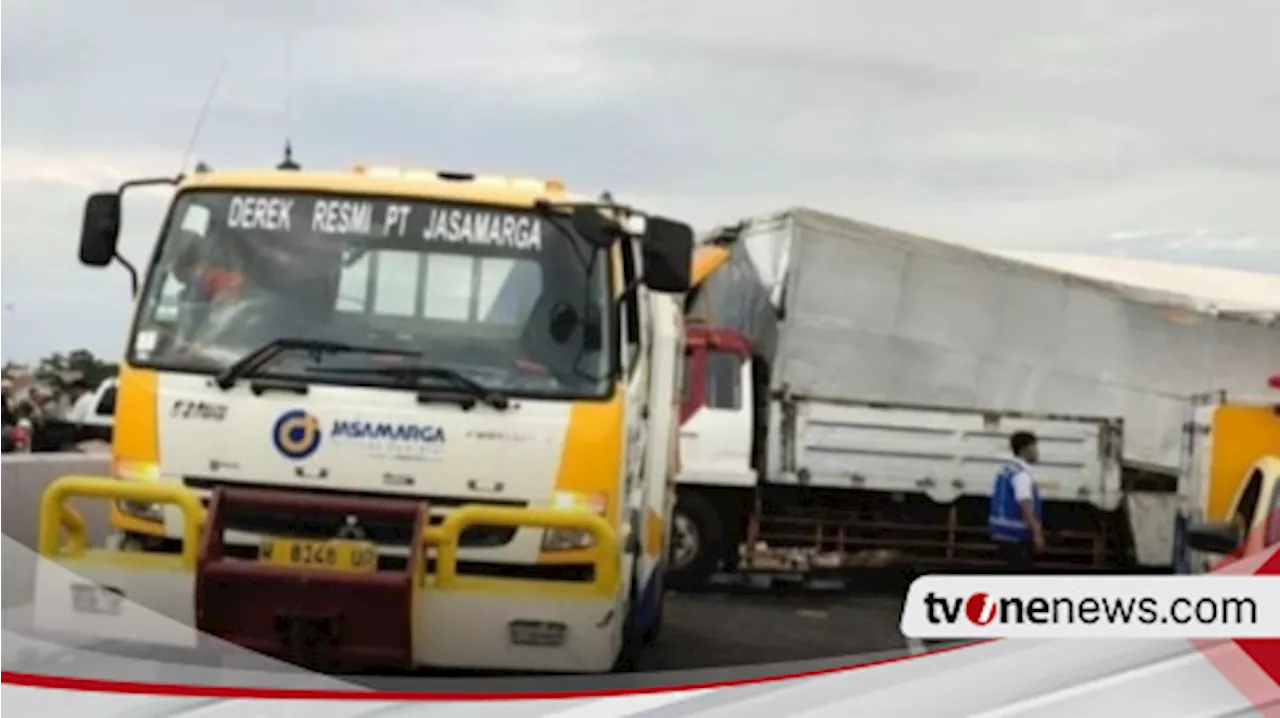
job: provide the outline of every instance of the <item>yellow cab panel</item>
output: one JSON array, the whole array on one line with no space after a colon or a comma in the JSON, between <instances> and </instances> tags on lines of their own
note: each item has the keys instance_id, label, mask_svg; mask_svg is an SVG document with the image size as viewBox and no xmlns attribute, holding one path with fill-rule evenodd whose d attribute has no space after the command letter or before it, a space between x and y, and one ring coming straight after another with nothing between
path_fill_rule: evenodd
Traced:
<instances>
[{"instance_id":1,"label":"yellow cab panel","mask_svg":"<svg viewBox=\"0 0 1280 718\"><path fill-rule=\"evenodd\" d=\"M1272 405L1260 404L1228 403L1218 407L1215 411L1211 430L1212 440L1210 460L1209 487L1205 509L1208 520L1215 521L1228 520L1231 507L1249 471L1262 456L1280 456L1280 415Z\"/></svg>"}]
</instances>

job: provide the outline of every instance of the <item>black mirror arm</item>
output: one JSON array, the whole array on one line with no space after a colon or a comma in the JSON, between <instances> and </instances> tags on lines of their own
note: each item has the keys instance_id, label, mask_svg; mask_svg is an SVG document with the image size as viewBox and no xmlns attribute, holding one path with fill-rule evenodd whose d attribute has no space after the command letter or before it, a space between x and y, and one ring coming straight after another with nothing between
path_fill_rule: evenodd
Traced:
<instances>
[{"instance_id":1,"label":"black mirror arm","mask_svg":"<svg viewBox=\"0 0 1280 718\"><path fill-rule=\"evenodd\" d=\"M114 256L114 260L120 264L129 274L131 286L131 296L136 298L139 290L139 276L135 265L128 260L122 255L117 252Z\"/></svg>"},{"instance_id":2,"label":"black mirror arm","mask_svg":"<svg viewBox=\"0 0 1280 718\"><path fill-rule=\"evenodd\" d=\"M117 190L117 194L122 198L127 190L138 187L165 185L175 186L182 181L184 175L180 175L169 177L152 177L129 180L121 183ZM117 262L129 273L131 288L131 296L136 297L139 291L139 276L136 266L117 251L112 258Z\"/></svg>"},{"instance_id":3,"label":"black mirror arm","mask_svg":"<svg viewBox=\"0 0 1280 718\"><path fill-rule=\"evenodd\" d=\"M640 275L627 284L614 302L620 306L623 302L632 298L637 292L639 288L644 282L644 276Z\"/></svg>"}]
</instances>

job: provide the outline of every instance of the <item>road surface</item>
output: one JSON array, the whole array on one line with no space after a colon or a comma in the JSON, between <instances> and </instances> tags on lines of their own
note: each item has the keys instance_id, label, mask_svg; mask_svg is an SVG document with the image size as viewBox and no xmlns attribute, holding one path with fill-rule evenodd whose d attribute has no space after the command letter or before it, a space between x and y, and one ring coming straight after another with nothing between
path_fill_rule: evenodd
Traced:
<instances>
[{"instance_id":1,"label":"road surface","mask_svg":"<svg viewBox=\"0 0 1280 718\"><path fill-rule=\"evenodd\" d=\"M902 651L907 645L898 630L902 597L902 586L880 586L859 591L750 588L733 585L691 593L669 593L663 632L656 644L644 654L642 670L667 670L767 663L889 651ZM3 587L5 612L32 603L34 561L27 549L35 548L39 498L47 482L30 478L36 472L15 471L6 457L3 485L3 533L8 540L4 542ZM89 524L93 540L99 545L109 529L102 502L87 502L78 506ZM92 467L94 459L86 459L86 466Z\"/></svg>"}]
</instances>

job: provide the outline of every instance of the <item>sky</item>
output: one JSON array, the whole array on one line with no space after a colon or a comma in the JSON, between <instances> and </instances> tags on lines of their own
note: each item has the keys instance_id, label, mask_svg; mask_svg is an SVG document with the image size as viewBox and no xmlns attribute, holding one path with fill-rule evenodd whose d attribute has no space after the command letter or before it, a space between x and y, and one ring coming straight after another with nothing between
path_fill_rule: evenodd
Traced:
<instances>
[{"instance_id":1,"label":"sky","mask_svg":"<svg viewBox=\"0 0 1280 718\"><path fill-rule=\"evenodd\" d=\"M1280 272L1280 5L1273 0L1075 0L1069 3L1034 0L758 0L640 1L396 0L148 1L6 0L0 58L3 97L2 202L3 356L23 360L81 347L110 356L122 351L131 300L125 272L79 267L75 250L84 196L134 176L171 175L198 159L217 167L274 165L287 135L304 167L344 168L363 163L558 177L590 195L607 188L619 199L705 227L799 205L974 246L1015 250L1076 251ZM152 191L126 200L122 252L140 266L149 258L165 196ZM215 84L201 130L193 132Z\"/></svg>"}]
</instances>

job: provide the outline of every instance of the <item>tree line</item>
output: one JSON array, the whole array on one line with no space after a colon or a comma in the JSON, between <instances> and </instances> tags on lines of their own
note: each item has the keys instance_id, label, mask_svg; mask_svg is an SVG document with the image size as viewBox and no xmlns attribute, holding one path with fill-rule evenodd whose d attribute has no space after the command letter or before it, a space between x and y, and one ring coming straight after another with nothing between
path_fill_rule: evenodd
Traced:
<instances>
[{"instance_id":1,"label":"tree line","mask_svg":"<svg viewBox=\"0 0 1280 718\"><path fill-rule=\"evenodd\" d=\"M116 375L119 370L119 363L101 359L86 349L77 349L67 352L55 352L41 359L33 366L23 365L10 361L5 361L2 368L5 377L10 377L20 371L29 372L36 381L56 385L64 383L70 378L82 378L90 387L97 386L105 379Z\"/></svg>"}]
</instances>

